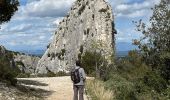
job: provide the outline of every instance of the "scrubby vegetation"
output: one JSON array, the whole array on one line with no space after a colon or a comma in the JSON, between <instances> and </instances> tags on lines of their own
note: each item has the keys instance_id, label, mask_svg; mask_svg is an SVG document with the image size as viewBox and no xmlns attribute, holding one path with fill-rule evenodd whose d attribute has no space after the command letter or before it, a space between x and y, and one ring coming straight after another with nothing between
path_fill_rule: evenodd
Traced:
<instances>
[{"instance_id":1,"label":"scrubby vegetation","mask_svg":"<svg viewBox=\"0 0 170 100\"><path fill-rule=\"evenodd\" d=\"M112 100L114 96L113 92L109 90L106 90L104 86L104 83L102 81L96 80L88 80L87 83L87 92L91 94L91 99L94 100Z\"/></svg>"},{"instance_id":2,"label":"scrubby vegetation","mask_svg":"<svg viewBox=\"0 0 170 100\"><path fill-rule=\"evenodd\" d=\"M94 52L86 51L82 57L81 59L83 60L81 60L82 64L82 68L83 66L85 71L88 75L93 76L95 76L99 78L100 76L100 78L104 77L105 74L107 70L106 69L107 65L107 61L106 60L100 53L96 52Z\"/></svg>"},{"instance_id":3,"label":"scrubby vegetation","mask_svg":"<svg viewBox=\"0 0 170 100\"><path fill-rule=\"evenodd\" d=\"M78 13L80 15L81 15L85 9L85 7L87 6L83 5L79 8Z\"/></svg>"},{"instance_id":4,"label":"scrubby vegetation","mask_svg":"<svg viewBox=\"0 0 170 100\"><path fill-rule=\"evenodd\" d=\"M146 23L145 25L140 19L139 23L135 22L136 25L137 23L137 30L143 33L143 37L141 37L141 40L134 40L134 44L139 46L138 52L137 50L130 51L127 57L119 58L116 59L114 65L107 65L108 63L105 64L108 66L105 70L110 70L105 72L105 78L100 77L99 80L103 81L103 82L102 86L98 87L93 87L94 88L89 91L95 90L103 86L105 90L111 90L113 93L113 100L166 100L170 99L170 64L170 51L169 47L170 39L169 35L170 25L170 10L168 5L167 0L161 0L161 3L153 8L153 15L150 19L151 26L150 27L146 27ZM88 67L84 69L86 70L88 74L93 72L93 70L96 75L96 69L95 62L94 64L93 60L95 57L94 53L85 53L85 54L82 58L82 63L85 62ZM88 85L92 88L92 85L86 84ZM94 97L94 93L88 92L91 93ZM101 99L103 97L97 96ZM98 58L103 55L98 55L99 56ZM91 62L88 60L92 60Z\"/></svg>"},{"instance_id":5,"label":"scrubby vegetation","mask_svg":"<svg viewBox=\"0 0 170 100\"><path fill-rule=\"evenodd\" d=\"M45 74L38 74L37 77L55 77L64 76L68 76L68 74L67 73L63 71L58 71L60 72L55 73L51 71L49 71Z\"/></svg>"},{"instance_id":6,"label":"scrubby vegetation","mask_svg":"<svg viewBox=\"0 0 170 100\"><path fill-rule=\"evenodd\" d=\"M91 91L96 91L97 88L102 88L100 87L104 86L104 90L110 90L113 92L113 96L115 100L150 100L154 99L161 100L165 100L169 98L170 97L169 92L169 86L165 79L164 79L158 71L154 70L144 62L142 56L136 51L131 51L127 57L119 59L116 60L116 67L114 66L109 66L109 71L105 72L107 74L104 74L104 79L103 77L97 78L102 81L104 81L103 82L102 86L99 87L91 87L92 85L86 84L89 85L91 88L88 89ZM86 68L84 69L88 72L91 71L95 74L96 74L95 71L96 71L94 66L89 67L91 68ZM94 93L90 92L88 93L91 93L93 97L94 95ZM99 100L101 99L97 99L95 100ZM96 81L95 79L94 83Z\"/></svg>"},{"instance_id":7,"label":"scrubby vegetation","mask_svg":"<svg viewBox=\"0 0 170 100\"><path fill-rule=\"evenodd\" d=\"M12 61L13 55L13 54L7 51L4 52L6 53L0 53L0 81L6 82L7 84L12 85L16 85L17 81L15 78L18 74L19 72L20 74L20 70L18 69L19 68L13 65L13 59Z\"/></svg>"},{"instance_id":8,"label":"scrubby vegetation","mask_svg":"<svg viewBox=\"0 0 170 100\"><path fill-rule=\"evenodd\" d=\"M17 75L17 78L27 78L31 77L29 73L21 73Z\"/></svg>"},{"instance_id":9,"label":"scrubby vegetation","mask_svg":"<svg viewBox=\"0 0 170 100\"><path fill-rule=\"evenodd\" d=\"M154 99L161 100L167 99L166 97L170 96L168 95L163 95L165 94L163 93L168 94L163 91L167 91L168 87L168 85L163 77L161 77L160 73L155 70L153 70L147 65L143 62L143 59L138 52L134 51L130 51L128 57L120 59L116 62L117 67L115 68L118 68L109 74L110 79L105 82L106 86L106 88L113 90L116 95L116 99L119 100L141 100L145 99L146 100L150 100Z\"/></svg>"}]
</instances>

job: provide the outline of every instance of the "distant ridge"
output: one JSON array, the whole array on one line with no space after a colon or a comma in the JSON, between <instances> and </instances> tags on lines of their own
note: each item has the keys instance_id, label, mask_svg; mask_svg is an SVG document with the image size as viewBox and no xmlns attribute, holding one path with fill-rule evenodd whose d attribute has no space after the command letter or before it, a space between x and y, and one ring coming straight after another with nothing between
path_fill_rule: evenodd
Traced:
<instances>
[{"instance_id":1,"label":"distant ridge","mask_svg":"<svg viewBox=\"0 0 170 100\"><path fill-rule=\"evenodd\" d=\"M24 53L29 55L33 55L41 57L45 52L45 50L22 50L18 52Z\"/></svg>"},{"instance_id":2,"label":"distant ridge","mask_svg":"<svg viewBox=\"0 0 170 100\"><path fill-rule=\"evenodd\" d=\"M137 49L138 47L134 45L130 42L117 42L116 45L116 51L128 51Z\"/></svg>"},{"instance_id":3,"label":"distant ridge","mask_svg":"<svg viewBox=\"0 0 170 100\"><path fill-rule=\"evenodd\" d=\"M116 57L123 57L128 56L128 52L130 51L116 51Z\"/></svg>"}]
</instances>

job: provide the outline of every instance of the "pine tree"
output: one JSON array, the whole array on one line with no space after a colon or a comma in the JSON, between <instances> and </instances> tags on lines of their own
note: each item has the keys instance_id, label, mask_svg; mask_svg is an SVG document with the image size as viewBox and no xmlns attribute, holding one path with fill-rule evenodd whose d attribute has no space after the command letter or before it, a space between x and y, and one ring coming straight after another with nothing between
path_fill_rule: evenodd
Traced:
<instances>
[{"instance_id":1,"label":"pine tree","mask_svg":"<svg viewBox=\"0 0 170 100\"><path fill-rule=\"evenodd\" d=\"M18 9L19 4L18 0L0 0L0 24L2 24L2 23L10 21L11 18Z\"/></svg>"}]
</instances>

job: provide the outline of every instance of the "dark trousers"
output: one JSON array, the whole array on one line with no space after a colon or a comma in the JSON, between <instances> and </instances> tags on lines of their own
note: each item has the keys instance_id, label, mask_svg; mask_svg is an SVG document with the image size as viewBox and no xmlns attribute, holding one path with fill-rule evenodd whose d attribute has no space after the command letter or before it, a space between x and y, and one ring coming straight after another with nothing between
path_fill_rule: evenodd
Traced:
<instances>
[{"instance_id":1,"label":"dark trousers","mask_svg":"<svg viewBox=\"0 0 170 100\"><path fill-rule=\"evenodd\" d=\"M79 95L79 100L84 100L83 93L84 95L84 85L73 85L74 95L74 100L78 100L78 93Z\"/></svg>"}]
</instances>

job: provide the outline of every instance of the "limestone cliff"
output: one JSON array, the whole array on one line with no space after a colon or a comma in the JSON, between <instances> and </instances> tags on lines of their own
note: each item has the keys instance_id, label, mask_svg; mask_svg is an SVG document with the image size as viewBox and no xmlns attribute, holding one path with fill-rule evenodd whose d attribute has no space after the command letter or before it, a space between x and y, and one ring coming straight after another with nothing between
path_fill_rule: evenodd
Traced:
<instances>
[{"instance_id":1,"label":"limestone cliff","mask_svg":"<svg viewBox=\"0 0 170 100\"><path fill-rule=\"evenodd\" d=\"M19 68L23 73L28 73L32 74L35 73L36 67L38 63L38 61L41 59L38 57L29 55L18 53L15 55L14 56L14 61Z\"/></svg>"},{"instance_id":2,"label":"limestone cliff","mask_svg":"<svg viewBox=\"0 0 170 100\"><path fill-rule=\"evenodd\" d=\"M39 57L33 56L28 55L17 52L7 50L4 46L0 46L0 59L0 63L4 64L7 63L9 64L11 68L19 68L20 71L24 73L31 73L29 74L35 73L36 65L37 67L38 62L40 59ZM3 63L1 60L1 59L3 59Z\"/></svg>"},{"instance_id":3,"label":"limestone cliff","mask_svg":"<svg viewBox=\"0 0 170 100\"><path fill-rule=\"evenodd\" d=\"M6 50L4 46L0 45L0 56L4 55L6 52Z\"/></svg>"},{"instance_id":4,"label":"limestone cliff","mask_svg":"<svg viewBox=\"0 0 170 100\"><path fill-rule=\"evenodd\" d=\"M93 42L98 43L99 41L102 42L103 46L99 48L101 48L104 55L109 59L109 58L113 52L114 55L114 31L115 33L114 27L112 9L110 5L106 2L103 0L77 0L71 8L71 10L68 14L60 23L58 27L58 30L54 34L52 42L47 46L48 48L45 53L39 61L37 66L36 73L45 73L49 70L56 73L56 72L61 71L69 71L70 68L74 65L79 53L82 52L81 49L85 50L83 52L90 49L93 43Z\"/></svg>"}]
</instances>

